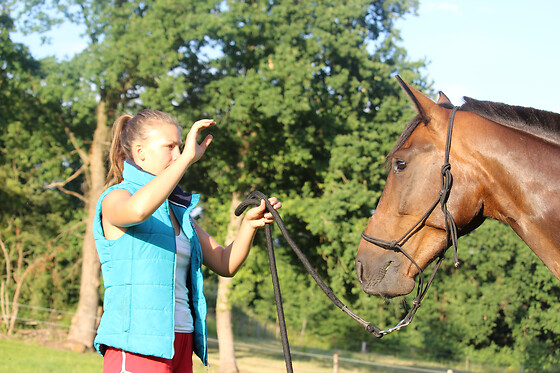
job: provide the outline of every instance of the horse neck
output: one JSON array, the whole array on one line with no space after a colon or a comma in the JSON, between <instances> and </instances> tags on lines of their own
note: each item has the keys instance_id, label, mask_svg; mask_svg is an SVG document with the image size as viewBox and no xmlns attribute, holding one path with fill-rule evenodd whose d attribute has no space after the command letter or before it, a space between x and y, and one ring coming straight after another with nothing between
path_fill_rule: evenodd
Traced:
<instances>
[{"instance_id":1,"label":"horse neck","mask_svg":"<svg viewBox=\"0 0 560 373\"><path fill-rule=\"evenodd\" d=\"M467 138L469 142L468 147L479 169L475 173L479 176L483 192L482 197L483 215L503 222L511 226L514 230L541 259L560 280L560 218L560 191L557 187L560 183L560 146L518 129L508 127L480 118L467 125L463 132L468 132Z\"/></svg>"}]
</instances>

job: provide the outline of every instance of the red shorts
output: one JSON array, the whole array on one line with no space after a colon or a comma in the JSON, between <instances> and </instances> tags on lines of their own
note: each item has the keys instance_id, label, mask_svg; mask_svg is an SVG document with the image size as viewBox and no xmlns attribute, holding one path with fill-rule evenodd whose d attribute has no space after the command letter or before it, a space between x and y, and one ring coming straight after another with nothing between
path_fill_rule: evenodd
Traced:
<instances>
[{"instance_id":1,"label":"red shorts","mask_svg":"<svg viewBox=\"0 0 560 373\"><path fill-rule=\"evenodd\" d=\"M173 359L167 359L151 356L132 353L110 347L105 351L103 366L103 373L193 373L192 359L193 343L193 337L192 333L181 333L175 332L174 348L175 352Z\"/></svg>"}]
</instances>

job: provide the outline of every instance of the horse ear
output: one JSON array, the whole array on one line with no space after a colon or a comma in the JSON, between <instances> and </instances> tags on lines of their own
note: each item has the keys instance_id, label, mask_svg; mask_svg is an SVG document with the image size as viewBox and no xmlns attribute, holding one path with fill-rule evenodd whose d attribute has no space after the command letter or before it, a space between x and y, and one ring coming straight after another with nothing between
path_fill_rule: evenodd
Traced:
<instances>
[{"instance_id":1,"label":"horse ear","mask_svg":"<svg viewBox=\"0 0 560 373\"><path fill-rule=\"evenodd\" d=\"M444 103L452 105L452 104L449 98L441 91L439 91L439 97L437 103L440 104Z\"/></svg>"},{"instance_id":2,"label":"horse ear","mask_svg":"<svg viewBox=\"0 0 560 373\"><path fill-rule=\"evenodd\" d=\"M418 113L425 121L426 123L430 121L430 119L444 115L443 113L445 109L436 104L433 100L407 83L398 75L396 77L400 85L415 105Z\"/></svg>"}]
</instances>

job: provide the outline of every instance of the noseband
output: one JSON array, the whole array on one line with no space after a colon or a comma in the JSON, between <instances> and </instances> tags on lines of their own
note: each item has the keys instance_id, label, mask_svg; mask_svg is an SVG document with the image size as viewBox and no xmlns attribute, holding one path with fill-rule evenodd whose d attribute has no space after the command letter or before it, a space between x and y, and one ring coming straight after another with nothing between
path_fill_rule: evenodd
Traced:
<instances>
[{"instance_id":1,"label":"noseband","mask_svg":"<svg viewBox=\"0 0 560 373\"><path fill-rule=\"evenodd\" d=\"M438 197L424 215L400 238L394 241L388 241L372 237L363 232L361 237L368 242L387 250L391 250L400 252L415 265L419 272L419 282L417 290L417 294L413 301L413 305L407 314L395 327L380 331L378 331L379 337L390 333L410 324L415 314L427 292L440 266L445 254L445 250L439 255L433 271L427 283L424 285L423 271L413 258L402 247L408 240L424 226L427 220L438 205L440 205L444 216L446 236L446 249L452 243L454 250L454 261L456 268L459 264L457 253L457 246L458 232L456 224L452 216L448 210L447 205L453 182L449 160L454 117L459 107L454 107L451 112L448 125L444 164L441 169L441 188Z\"/></svg>"}]
</instances>

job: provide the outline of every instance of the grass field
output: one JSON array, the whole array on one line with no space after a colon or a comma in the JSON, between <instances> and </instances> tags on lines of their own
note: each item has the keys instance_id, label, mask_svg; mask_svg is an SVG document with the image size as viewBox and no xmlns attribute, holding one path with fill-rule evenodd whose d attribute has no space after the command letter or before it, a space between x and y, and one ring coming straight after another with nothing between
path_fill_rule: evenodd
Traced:
<instances>
[{"instance_id":1,"label":"grass field","mask_svg":"<svg viewBox=\"0 0 560 373\"><path fill-rule=\"evenodd\" d=\"M95 352L78 353L57 348L43 346L38 344L16 340L0 339L0 372L21 373L100 373L102 369L103 358ZM246 348L240 347L237 352L238 364L241 371L249 373L276 372L286 372L284 361L280 358L272 357L267 353L256 356ZM332 372L332 366L311 361L293 363L296 371ZM218 353L215 347L210 349L210 367L204 367L196 357L194 363L194 373L211 372L217 372Z\"/></svg>"},{"instance_id":2,"label":"grass field","mask_svg":"<svg viewBox=\"0 0 560 373\"><path fill-rule=\"evenodd\" d=\"M78 353L54 347L47 347L34 342L23 341L19 339L0 339L0 372L23 373L102 373L103 358L95 352ZM286 372L286 367L280 346L276 342L253 345L240 343L236 344L236 357L239 370L243 373L274 373ZM446 372L447 368L430 364L422 364L422 367L415 367L415 362L391 361L364 362L356 360L341 358L338 373L363 373L370 372L387 373L410 372ZM307 353L299 353L292 351L293 367L295 372L322 373L333 372L333 361L329 356ZM194 357L194 373L218 372L218 351L215 343L210 343L209 358L209 367L203 366L198 358ZM403 367L398 368L394 364Z\"/></svg>"},{"instance_id":3,"label":"grass field","mask_svg":"<svg viewBox=\"0 0 560 373\"><path fill-rule=\"evenodd\" d=\"M0 339L0 372L21 373L101 373L103 360L99 354L90 351L83 353L79 353L57 348L44 346L34 343L13 339ZM247 348L239 347L237 351L237 362L241 372L253 373L272 372L286 372L284 358L272 356L268 353L261 353L256 355ZM332 365L307 359L308 361L294 362L294 370L304 372L332 372ZM194 373L217 372L218 353L214 346L210 351L210 367L204 367L200 361L195 357L194 366Z\"/></svg>"},{"instance_id":4,"label":"grass field","mask_svg":"<svg viewBox=\"0 0 560 373\"><path fill-rule=\"evenodd\" d=\"M77 353L69 351L25 342L17 340L0 339L0 372L27 373L35 372L36 373L99 373L102 371L102 358L99 354L91 352L83 353Z\"/></svg>"}]
</instances>

